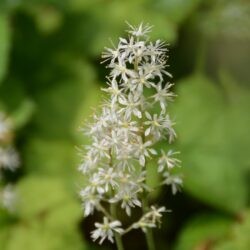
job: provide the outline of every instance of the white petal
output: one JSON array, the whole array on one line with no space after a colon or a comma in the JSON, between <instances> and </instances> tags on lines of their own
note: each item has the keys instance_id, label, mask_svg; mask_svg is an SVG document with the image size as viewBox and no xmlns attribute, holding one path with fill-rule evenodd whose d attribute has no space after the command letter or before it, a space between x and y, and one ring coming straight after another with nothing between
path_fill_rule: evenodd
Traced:
<instances>
[{"instance_id":1,"label":"white petal","mask_svg":"<svg viewBox=\"0 0 250 250\"><path fill-rule=\"evenodd\" d=\"M144 155L141 155L139 159L139 162L141 166L144 166L145 164L145 159Z\"/></svg>"},{"instance_id":2,"label":"white petal","mask_svg":"<svg viewBox=\"0 0 250 250\"><path fill-rule=\"evenodd\" d=\"M145 132L145 136L148 136L150 134L151 128L150 126L149 128L147 128Z\"/></svg>"},{"instance_id":3,"label":"white petal","mask_svg":"<svg viewBox=\"0 0 250 250\"><path fill-rule=\"evenodd\" d=\"M152 120L152 119L151 115L147 112L145 112L145 114L147 118L147 119Z\"/></svg>"}]
</instances>

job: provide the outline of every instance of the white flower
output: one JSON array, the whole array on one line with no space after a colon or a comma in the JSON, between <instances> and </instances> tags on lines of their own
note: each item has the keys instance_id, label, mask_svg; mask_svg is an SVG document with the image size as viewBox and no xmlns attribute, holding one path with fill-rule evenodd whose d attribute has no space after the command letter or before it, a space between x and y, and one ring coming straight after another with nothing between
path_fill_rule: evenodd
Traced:
<instances>
[{"instance_id":1,"label":"white flower","mask_svg":"<svg viewBox=\"0 0 250 250\"><path fill-rule=\"evenodd\" d=\"M161 149L161 154L162 154L158 161L158 172L162 172L165 168L166 166L169 169L171 169L175 167L175 166L180 167L180 165L181 161L173 156L180 153L179 152L175 152L171 150L168 151L167 154L162 150Z\"/></svg>"},{"instance_id":2,"label":"white flower","mask_svg":"<svg viewBox=\"0 0 250 250\"><path fill-rule=\"evenodd\" d=\"M139 127L137 122L136 121L132 121L131 118L132 117L121 117L121 118L118 122L119 128L123 133L129 137L129 133L130 134L134 136L135 133L139 131Z\"/></svg>"},{"instance_id":3,"label":"white flower","mask_svg":"<svg viewBox=\"0 0 250 250\"><path fill-rule=\"evenodd\" d=\"M98 156L97 157L103 158L107 157L105 158L110 158L108 144L107 146L107 141L103 139L100 142L97 137L93 137L93 142L92 146L87 146L86 148L90 150L90 151L92 150L94 155Z\"/></svg>"},{"instance_id":4,"label":"white flower","mask_svg":"<svg viewBox=\"0 0 250 250\"><path fill-rule=\"evenodd\" d=\"M122 130L118 129L116 130L112 130L110 135L105 136L105 138L106 142L109 148L113 150L113 154L114 153L119 156L120 150L121 152L126 145L127 141L126 133L125 135Z\"/></svg>"},{"instance_id":5,"label":"white flower","mask_svg":"<svg viewBox=\"0 0 250 250\"><path fill-rule=\"evenodd\" d=\"M103 240L104 241L107 237L109 241L113 242L114 234L115 232L121 234L123 233L123 229L121 227L121 222L117 220L110 222L109 221L107 217L104 217L103 219L103 223L95 223L95 227L98 228L91 232L91 236L94 241L95 241L100 238L99 244L102 244Z\"/></svg>"},{"instance_id":6,"label":"white flower","mask_svg":"<svg viewBox=\"0 0 250 250\"><path fill-rule=\"evenodd\" d=\"M148 24L144 25L142 22L138 27L134 26L130 25L132 24L127 23L131 30L128 30L128 33L132 34L133 36L140 37L144 37L149 33L150 33L153 26L149 26Z\"/></svg>"},{"instance_id":7,"label":"white flower","mask_svg":"<svg viewBox=\"0 0 250 250\"><path fill-rule=\"evenodd\" d=\"M127 98L123 97L124 98L119 98L119 103L125 106L120 109L120 112L124 112L126 120L127 119L131 118L132 115L134 115L139 118L142 118L142 115L139 107L141 104L140 100L140 96L138 95L134 95L130 93Z\"/></svg>"},{"instance_id":8,"label":"white flower","mask_svg":"<svg viewBox=\"0 0 250 250\"><path fill-rule=\"evenodd\" d=\"M111 203L115 203L116 202L121 201L121 206L126 212L129 217L131 214L131 208L133 208L136 206L141 207L141 203L138 198L137 194L139 190L135 190L133 186L130 188L129 189L127 185L127 188L122 190L122 191L118 193L115 197L110 200Z\"/></svg>"},{"instance_id":9,"label":"white flower","mask_svg":"<svg viewBox=\"0 0 250 250\"><path fill-rule=\"evenodd\" d=\"M90 187L86 187L85 189L81 190L80 195L83 201L82 206L82 207L84 211L84 216L89 216L87 215L93 214L94 210L99 203L101 199L101 195L99 194L93 194L93 193Z\"/></svg>"},{"instance_id":10,"label":"white flower","mask_svg":"<svg viewBox=\"0 0 250 250\"><path fill-rule=\"evenodd\" d=\"M111 96L111 105L114 105L116 101L117 103L118 97L123 96L122 91L123 93L123 89L119 87L116 80L114 78L109 85L111 87L106 88L102 88L102 90L110 94Z\"/></svg>"},{"instance_id":11,"label":"white flower","mask_svg":"<svg viewBox=\"0 0 250 250\"><path fill-rule=\"evenodd\" d=\"M110 185L114 190L114 187L117 187L118 185L116 178L117 178L117 173L113 171L115 170L112 168L108 168L107 170L102 168L99 168L99 172L98 174L100 178L102 181L102 185L104 185L104 189L106 193L107 191L108 193Z\"/></svg>"},{"instance_id":12,"label":"white flower","mask_svg":"<svg viewBox=\"0 0 250 250\"><path fill-rule=\"evenodd\" d=\"M125 61L122 58L118 57L118 62L111 63L108 67L113 69L112 70L110 75L113 79L121 76L120 81L122 80L126 82L128 81L129 77L135 77L136 75L136 73L132 70L127 68Z\"/></svg>"},{"instance_id":13,"label":"white flower","mask_svg":"<svg viewBox=\"0 0 250 250\"><path fill-rule=\"evenodd\" d=\"M159 102L161 108L163 112L164 113L165 113L167 105L167 101L173 101L173 99L176 95L168 90L174 85L172 84L166 84L163 88L161 83L160 82L157 86L156 84L156 91L158 92L151 97L153 98L155 102Z\"/></svg>"},{"instance_id":14,"label":"white flower","mask_svg":"<svg viewBox=\"0 0 250 250\"><path fill-rule=\"evenodd\" d=\"M156 141L160 139L163 135L163 131L165 128L164 124L165 120L162 116L163 115L159 114L161 115L155 114L154 113L152 117L148 112L145 112L145 114L148 120L143 123L147 126L149 126L145 131L145 136L152 134L153 136Z\"/></svg>"},{"instance_id":15,"label":"white flower","mask_svg":"<svg viewBox=\"0 0 250 250\"><path fill-rule=\"evenodd\" d=\"M173 142L176 137L177 136L175 131L173 127L175 124L170 118L168 114L167 114L164 119L163 125L167 131L167 133L169 137L169 143Z\"/></svg>"},{"instance_id":16,"label":"white flower","mask_svg":"<svg viewBox=\"0 0 250 250\"><path fill-rule=\"evenodd\" d=\"M142 55L142 52L145 47L144 41L139 41L135 42L135 40L133 36L127 40L123 38L120 38L120 43L118 47L122 50L124 51L122 55L122 57L130 63L132 63L134 59L138 56Z\"/></svg>"},{"instance_id":17,"label":"white flower","mask_svg":"<svg viewBox=\"0 0 250 250\"><path fill-rule=\"evenodd\" d=\"M146 232L148 228L152 228L156 227L161 224L162 213L167 212L166 208L164 206L157 209L155 206L151 206L151 211L150 211L143 215L141 219L138 222L134 223L133 228L138 229L136 228L140 228L145 232Z\"/></svg>"},{"instance_id":18,"label":"white flower","mask_svg":"<svg viewBox=\"0 0 250 250\"><path fill-rule=\"evenodd\" d=\"M182 178L179 176L175 175L171 175L170 172L165 172L163 175L165 179L163 182L163 184L170 185L172 190L172 192L174 195L179 191L180 191L181 188L183 184Z\"/></svg>"},{"instance_id":19,"label":"white flower","mask_svg":"<svg viewBox=\"0 0 250 250\"><path fill-rule=\"evenodd\" d=\"M104 58L103 62L109 61L114 62L119 57L121 53L120 54L120 50L119 46L117 49L111 40L111 43L113 47L113 49L105 47L105 52L102 53L102 58Z\"/></svg>"},{"instance_id":20,"label":"white flower","mask_svg":"<svg viewBox=\"0 0 250 250\"><path fill-rule=\"evenodd\" d=\"M139 158L139 162L141 166L143 166L145 165L146 157L150 157L150 154L156 155L157 153L155 149L149 147L152 146L152 142L150 141L146 141L144 144L143 142L141 138L140 138L135 146L135 155Z\"/></svg>"},{"instance_id":21,"label":"white flower","mask_svg":"<svg viewBox=\"0 0 250 250\"><path fill-rule=\"evenodd\" d=\"M145 71L145 68L141 67L140 66L138 73L139 73L138 77L131 80L131 85L130 89L133 91L137 91L138 93L142 93L143 91L144 86L148 88L154 87L155 85L154 81L153 83L154 76L151 72Z\"/></svg>"},{"instance_id":22,"label":"white flower","mask_svg":"<svg viewBox=\"0 0 250 250\"><path fill-rule=\"evenodd\" d=\"M97 166L98 160L98 156L97 158L94 154L93 156L93 150L91 150L87 152L84 156L82 162L78 168L78 170L82 172L83 173L85 173Z\"/></svg>"},{"instance_id":23,"label":"white flower","mask_svg":"<svg viewBox=\"0 0 250 250\"><path fill-rule=\"evenodd\" d=\"M157 209L155 206L151 206L151 211L146 214L145 217L150 220L153 222L151 223L158 224L156 223L160 224L161 222L162 214L163 212L167 212L166 208L163 206Z\"/></svg>"},{"instance_id":24,"label":"white flower","mask_svg":"<svg viewBox=\"0 0 250 250\"><path fill-rule=\"evenodd\" d=\"M162 40L158 40L154 43L150 42L150 43L147 50L147 55L151 57L152 62L156 63L160 62L161 63L165 56L163 55L169 50L167 50L165 42L161 41Z\"/></svg>"}]
</instances>

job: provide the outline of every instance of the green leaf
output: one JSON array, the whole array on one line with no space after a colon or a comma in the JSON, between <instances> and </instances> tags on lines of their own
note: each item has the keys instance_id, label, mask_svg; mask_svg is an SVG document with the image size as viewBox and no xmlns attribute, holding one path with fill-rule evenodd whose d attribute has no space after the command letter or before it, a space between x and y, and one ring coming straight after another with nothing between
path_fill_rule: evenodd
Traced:
<instances>
[{"instance_id":1,"label":"green leaf","mask_svg":"<svg viewBox=\"0 0 250 250\"><path fill-rule=\"evenodd\" d=\"M35 107L33 102L31 100L25 99L20 105L12 114L11 112L11 116L14 126L15 129L19 129L26 125L29 121L31 117L34 112Z\"/></svg>"},{"instance_id":2,"label":"green leaf","mask_svg":"<svg viewBox=\"0 0 250 250\"><path fill-rule=\"evenodd\" d=\"M192 149L182 148L181 150L182 154L182 158L184 181L184 189L200 200L210 205L225 211L236 213L245 208L247 204L247 186L244 180L244 173L227 154L218 151L214 148L201 146L202 145L192 145Z\"/></svg>"},{"instance_id":3,"label":"green leaf","mask_svg":"<svg viewBox=\"0 0 250 250\"><path fill-rule=\"evenodd\" d=\"M65 182L58 178L49 177L33 176L29 176L20 181L17 186L18 194L20 198L17 204L17 209L19 217L25 219L30 220L35 218L37 219L41 219L49 213L55 209L59 209L64 206L68 203L76 202L74 195L72 193L72 186L67 186Z\"/></svg>"},{"instance_id":4,"label":"green leaf","mask_svg":"<svg viewBox=\"0 0 250 250\"><path fill-rule=\"evenodd\" d=\"M91 43L87 43L88 49L87 53L91 52L90 53L95 56L99 57L104 47L111 46L108 38L111 38L114 42L118 41L118 37L124 35L124 30L127 30L128 28L125 21L127 21L133 25L138 25L142 22L147 23L154 26L151 35L152 39L157 39L161 38L170 42L174 42L176 38L176 30L177 28L175 24L169 21L166 15L159 15L159 12L148 8L146 1L112 1L108 2L100 2L98 6L93 4L89 11L92 13L91 18L87 18L87 23L85 15L80 27L83 27L88 34L91 40ZM94 30L89 29L89 27L94 27L96 28ZM87 38L84 35L83 38Z\"/></svg>"},{"instance_id":5,"label":"green leaf","mask_svg":"<svg viewBox=\"0 0 250 250\"><path fill-rule=\"evenodd\" d=\"M29 173L38 174L38 175L42 174L47 175L56 175L60 174L62 176L72 177L76 169L77 159L77 152L75 148L76 144L68 139L68 141L59 139L58 140L44 139L40 137L35 138L31 138L25 146L24 156L25 166Z\"/></svg>"},{"instance_id":6,"label":"green leaf","mask_svg":"<svg viewBox=\"0 0 250 250\"><path fill-rule=\"evenodd\" d=\"M250 240L249 236L250 228L250 212L248 211L243 218L241 223L239 223L235 224L231 233L227 239L217 245L213 250L249 250L250 248Z\"/></svg>"},{"instance_id":7,"label":"green leaf","mask_svg":"<svg viewBox=\"0 0 250 250\"><path fill-rule=\"evenodd\" d=\"M87 249L84 244L84 243L81 239L79 234L71 228L62 228L56 231L51 231L43 225L43 223L38 224L33 222L29 224L21 224L13 228L9 237L8 243L5 249L8 250L17 250L15 249L24 250L66 250L70 249L81 250Z\"/></svg>"},{"instance_id":8,"label":"green leaf","mask_svg":"<svg viewBox=\"0 0 250 250\"><path fill-rule=\"evenodd\" d=\"M63 20L62 11L61 13L58 9L51 6L39 6L35 5L30 8L30 12L34 15L37 26L43 33L48 34L52 33L56 31L61 27Z\"/></svg>"},{"instance_id":9,"label":"green leaf","mask_svg":"<svg viewBox=\"0 0 250 250\"><path fill-rule=\"evenodd\" d=\"M0 240L2 249L6 249L5 248L7 244L10 230L10 228L11 227L7 226L2 227L1 225L0 230Z\"/></svg>"},{"instance_id":10,"label":"green leaf","mask_svg":"<svg viewBox=\"0 0 250 250\"><path fill-rule=\"evenodd\" d=\"M5 250L13 250L17 249L34 250L47 249L45 250L73 249L80 250L86 249L85 245L82 240L78 231L78 224L82 216L82 213L80 204L76 199L71 185L67 185L61 180L57 178L36 177L33 176L25 178L18 184L19 200L17 209L20 220L16 224L12 226L8 236L8 239Z\"/></svg>"},{"instance_id":11,"label":"green leaf","mask_svg":"<svg viewBox=\"0 0 250 250\"><path fill-rule=\"evenodd\" d=\"M239 135L238 126L235 126L233 115L233 103L229 105L228 100L225 96L215 84L202 76L196 75L178 83L177 88L178 99L173 107L173 113L177 118L177 129L179 137L177 145L180 149L183 162L184 182L184 189L194 196L212 206L226 211L235 213L245 208L247 201L247 185L243 169L242 162L235 157L235 151L240 152L242 149L240 145L235 148L240 139L236 137Z\"/></svg>"},{"instance_id":12,"label":"green leaf","mask_svg":"<svg viewBox=\"0 0 250 250\"><path fill-rule=\"evenodd\" d=\"M160 13L164 13L170 20L174 22L179 23L186 19L189 15L193 14L192 13L198 6L201 2L201 0L170 0L166 1L162 0L158 0L153 2L155 7Z\"/></svg>"},{"instance_id":13,"label":"green leaf","mask_svg":"<svg viewBox=\"0 0 250 250\"><path fill-rule=\"evenodd\" d=\"M210 9L206 14L202 13L202 16L199 16L199 20L198 25L200 25L201 30L206 36L213 37L217 37L222 35L229 39L236 38L238 42L240 40L244 40L249 41L250 37L250 6L249 2L237 1L231 1L221 0L214 3Z\"/></svg>"},{"instance_id":14,"label":"green leaf","mask_svg":"<svg viewBox=\"0 0 250 250\"><path fill-rule=\"evenodd\" d=\"M34 118L35 127L38 129L39 133L47 137L55 139L71 139L77 129L75 126L75 122L78 117L79 111L88 99L89 98L88 93L96 89L96 79L95 73L90 65L84 61L76 60L69 66L72 67L73 78L69 81L61 82L56 85L53 85L40 92L37 98L37 111ZM69 58L64 58L64 60L69 60ZM85 107L85 109L90 107Z\"/></svg>"},{"instance_id":15,"label":"green leaf","mask_svg":"<svg viewBox=\"0 0 250 250\"><path fill-rule=\"evenodd\" d=\"M7 71L8 64L8 60L10 45L10 29L9 24L8 15L3 13L0 10L0 84L3 79Z\"/></svg>"},{"instance_id":16,"label":"green leaf","mask_svg":"<svg viewBox=\"0 0 250 250\"><path fill-rule=\"evenodd\" d=\"M250 168L249 151L250 145L249 128L250 120L250 116L248 115L249 111L250 103L250 91L249 87L239 83L225 70L221 70L219 73L221 83L226 93L228 101L228 104L230 108L229 120L227 126L230 128L228 133L231 139L231 143L227 143L230 148L231 153L236 160L237 158L239 163L240 161L240 165L248 171ZM235 145L238 145L237 150L235 150Z\"/></svg>"},{"instance_id":17,"label":"green leaf","mask_svg":"<svg viewBox=\"0 0 250 250\"><path fill-rule=\"evenodd\" d=\"M180 234L177 240L177 243L174 250L187 250L202 249L206 249L206 246L212 246L216 242L222 238L227 234L229 230L229 226L230 226L232 222L229 218L218 215L212 214L207 214L203 215L200 215L192 219L185 225Z\"/></svg>"}]
</instances>

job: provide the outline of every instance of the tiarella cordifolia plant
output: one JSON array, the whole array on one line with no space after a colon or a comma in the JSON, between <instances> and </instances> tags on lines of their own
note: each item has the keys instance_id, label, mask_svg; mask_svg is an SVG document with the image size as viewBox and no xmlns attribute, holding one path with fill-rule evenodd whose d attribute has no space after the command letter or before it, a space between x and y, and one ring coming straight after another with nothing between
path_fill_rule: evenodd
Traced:
<instances>
[{"instance_id":1,"label":"tiarella cordifolia plant","mask_svg":"<svg viewBox=\"0 0 250 250\"><path fill-rule=\"evenodd\" d=\"M12 144L12 140L13 136L12 127L11 121L4 114L0 112L0 183L2 184L0 189L0 205L10 211L13 211L15 208L16 195L12 184L5 184L5 185L2 183L6 183L4 180L4 171L15 171L19 166L19 157L16 151L11 144Z\"/></svg>"},{"instance_id":2,"label":"tiarella cordifolia plant","mask_svg":"<svg viewBox=\"0 0 250 250\"><path fill-rule=\"evenodd\" d=\"M170 143L175 139L176 135L173 124L167 111L168 104L175 96L170 90L173 84L164 82L164 78L172 76L166 69L167 65L166 47L165 43L159 40L155 42L149 41L148 34L151 30L151 26L140 24L137 28L129 25L128 38L119 38L118 47L106 48L102 56L110 71L108 79L108 86L102 90L109 95L103 103L100 111L94 114L94 122L85 128L86 135L91 136L92 143L85 148L82 162L79 169L87 178L85 187L80 192L85 217L93 213L95 209L104 213L103 223L95 223L96 228L91 235L93 240L102 243L106 238L112 242L116 240L118 249L123 249L121 236L133 229L141 228L145 233L149 249L154 249L151 228L157 227L160 223L162 214L167 208L154 206L148 207L147 195L152 190L146 185L147 161L155 159L158 164L158 172L162 177L162 184L171 185L174 195L182 184L182 179L171 171L181 163L176 157L179 152L161 150L157 152L155 144L165 139ZM117 209L123 209L129 217L134 207L142 207L143 214L140 219L127 228L123 227L117 216Z\"/></svg>"}]
</instances>

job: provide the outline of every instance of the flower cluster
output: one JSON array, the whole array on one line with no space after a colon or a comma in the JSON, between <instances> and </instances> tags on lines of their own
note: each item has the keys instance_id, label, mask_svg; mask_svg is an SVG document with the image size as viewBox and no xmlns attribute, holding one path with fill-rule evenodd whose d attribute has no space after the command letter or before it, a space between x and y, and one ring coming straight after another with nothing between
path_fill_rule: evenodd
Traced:
<instances>
[{"instance_id":1,"label":"flower cluster","mask_svg":"<svg viewBox=\"0 0 250 250\"><path fill-rule=\"evenodd\" d=\"M16 151L11 144L12 144L12 137L13 139L12 130L12 125L10 120L2 113L0 113L0 183L4 182L4 172L7 171L15 171L19 166L19 157ZM16 196L13 185L11 184L7 184L0 189L0 205L10 211L14 211L14 205L16 200Z\"/></svg>"},{"instance_id":2,"label":"flower cluster","mask_svg":"<svg viewBox=\"0 0 250 250\"><path fill-rule=\"evenodd\" d=\"M162 176L163 180L162 184L171 185L174 194L182 183L180 177L172 177L172 169L179 165L180 161L174 156L178 153L170 150L166 152L162 150L160 157L155 147L156 143L167 139L170 143L177 137L172 122L167 111L168 103L174 100L175 95L170 89L173 84L164 81L172 75L166 70L167 64L166 47L165 43L159 40L155 42L149 41L148 33L152 30L150 26L141 24L137 28L129 24L128 38L119 38L118 47L106 48L102 56L110 72L107 85L103 90L108 96L99 110L93 116L94 123L88 124L84 131L92 140L91 145L85 147L82 162L79 169L87 178L85 187L80 192L85 217L92 214L95 209L103 212L105 216L103 224L95 223L97 228L92 234L93 239L101 238L100 243L106 238L113 242L114 233L123 234L129 230L122 229L121 222L106 210L107 205L121 207L129 217L134 207L142 207L142 199L149 190L146 184L147 161L158 158L158 171ZM144 232L147 227L155 227L161 218L161 213L166 211L164 207L159 209L152 207L153 211L146 213L138 223L133 223L133 228L142 228Z\"/></svg>"}]
</instances>

